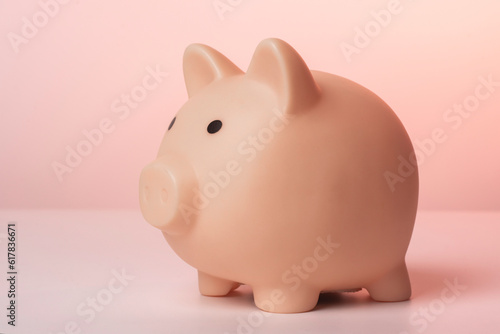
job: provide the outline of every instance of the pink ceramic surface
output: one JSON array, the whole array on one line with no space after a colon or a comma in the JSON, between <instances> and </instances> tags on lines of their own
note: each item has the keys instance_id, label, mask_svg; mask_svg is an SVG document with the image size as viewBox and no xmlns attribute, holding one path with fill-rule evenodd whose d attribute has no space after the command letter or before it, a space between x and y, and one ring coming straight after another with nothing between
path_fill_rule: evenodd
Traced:
<instances>
[{"instance_id":1,"label":"pink ceramic surface","mask_svg":"<svg viewBox=\"0 0 500 334\"><path fill-rule=\"evenodd\" d=\"M314 312L291 314L266 313L256 308L252 301L252 290L247 286L242 286L225 297L218 298L201 296L198 292L196 271L181 260L171 251L160 233L150 226L137 226L142 217L138 211L0 210L0 247L7 246L1 234L7 229L7 221L18 221L19 238L19 270L18 321L15 328L0 320L0 333L17 334L112 334L195 334L275 334L279 333L296 334L312 333L317 334L418 334L469 334L474 333L497 334L500 328L500 320L497 315L500 308L500 266L491 265L498 262L500 225L500 212L449 212L419 211L407 256L408 268L412 285L412 301L399 303L378 303L371 301L365 290L354 293L322 293ZM126 274L125 280L115 282L116 272ZM2 268L8 267L7 256L1 256L0 261ZM0 300L7 307L8 293L1 293ZM6 280L0 287L7 292Z\"/></svg>"},{"instance_id":2,"label":"pink ceramic surface","mask_svg":"<svg viewBox=\"0 0 500 334\"><path fill-rule=\"evenodd\" d=\"M405 261L405 255L412 233L418 199L418 175L413 148L405 129L390 107L369 90L345 78L318 71L311 71L293 48L280 39L268 39L258 44L246 74L220 53L205 45L195 44L188 47L184 55L184 73L189 99L173 119L160 147L157 159L143 170L140 181L140 200L142 213L152 225L160 229L175 252L188 263L198 269L201 294L215 296L225 295L242 283L252 286L256 305L266 311L283 313L307 311L315 307L320 291L342 291L366 288L373 299L380 301L399 301L409 299L411 292Z\"/></svg>"}]
</instances>

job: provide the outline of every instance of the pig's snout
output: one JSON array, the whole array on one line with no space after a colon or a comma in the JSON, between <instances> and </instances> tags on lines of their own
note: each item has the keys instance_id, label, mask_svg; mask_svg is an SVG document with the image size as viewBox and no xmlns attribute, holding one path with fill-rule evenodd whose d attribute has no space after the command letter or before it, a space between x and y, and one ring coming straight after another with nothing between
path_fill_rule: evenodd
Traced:
<instances>
[{"instance_id":1,"label":"pig's snout","mask_svg":"<svg viewBox=\"0 0 500 334\"><path fill-rule=\"evenodd\" d=\"M175 158L160 157L142 170L139 183L140 191L140 205L143 216L150 224L169 234L180 234L187 230L190 225L196 217L192 215L183 215L180 209L183 205L189 207L192 201L192 197L188 195L195 185L194 174L188 164L182 162Z\"/></svg>"}]
</instances>

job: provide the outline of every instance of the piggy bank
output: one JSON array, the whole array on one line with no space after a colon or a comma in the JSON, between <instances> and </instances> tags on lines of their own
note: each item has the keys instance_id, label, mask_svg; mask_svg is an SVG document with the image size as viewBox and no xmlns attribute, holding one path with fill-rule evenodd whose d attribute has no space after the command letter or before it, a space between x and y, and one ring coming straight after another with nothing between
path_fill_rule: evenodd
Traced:
<instances>
[{"instance_id":1,"label":"piggy bank","mask_svg":"<svg viewBox=\"0 0 500 334\"><path fill-rule=\"evenodd\" d=\"M411 290L405 259L415 220L418 196L418 175L414 151L408 135L399 119L386 103L369 90L343 77L311 70L291 46L279 39L266 39L258 45L246 73L217 51L205 45L192 44L184 52L183 67L188 99L168 126L156 159L144 168L140 177L140 206L144 218L163 233L165 239L177 255L198 271L199 291L205 296L224 296L242 284L251 286L256 306L265 311L280 313L304 312L315 308L320 292L367 290L374 301L401 301L409 299Z\"/></svg>"}]
</instances>

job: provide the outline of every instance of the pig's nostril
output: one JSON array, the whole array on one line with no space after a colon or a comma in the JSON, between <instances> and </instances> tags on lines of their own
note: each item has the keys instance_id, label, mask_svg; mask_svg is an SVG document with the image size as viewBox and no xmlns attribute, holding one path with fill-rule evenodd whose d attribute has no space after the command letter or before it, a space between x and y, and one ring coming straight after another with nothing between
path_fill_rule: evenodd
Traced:
<instances>
[{"instance_id":1,"label":"pig's nostril","mask_svg":"<svg viewBox=\"0 0 500 334\"><path fill-rule=\"evenodd\" d=\"M150 192L150 188L148 186L144 186L143 191L143 195L142 193L143 199L143 201L146 203L150 201L150 196L151 198Z\"/></svg>"},{"instance_id":2,"label":"pig's nostril","mask_svg":"<svg viewBox=\"0 0 500 334\"><path fill-rule=\"evenodd\" d=\"M168 195L167 190L164 188L161 189L161 193L160 195L162 203L165 204L167 203Z\"/></svg>"},{"instance_id":3,"label":"pig's nostril","mask_svg":"<svg viewBox=\"0 0 500 334\"><path fill-rule=\"evenodd\" d=\"M192 193L188 190L198 188L194 172L189 164L182 159L172 155L169 160L163 155L155 161L146 166L141 172L139 180L139 202L141 211L145 219L152 225L169 234L177 235L185 232L189 224L193 219L189 217L183 217L182 204L191 202Z\"/></svg>"}]
</instances>

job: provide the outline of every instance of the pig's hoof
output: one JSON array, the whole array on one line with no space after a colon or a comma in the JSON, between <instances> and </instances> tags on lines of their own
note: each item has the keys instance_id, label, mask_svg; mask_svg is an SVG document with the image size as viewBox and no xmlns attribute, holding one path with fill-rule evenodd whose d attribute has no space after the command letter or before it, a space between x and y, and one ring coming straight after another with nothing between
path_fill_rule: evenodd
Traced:
<instances>
[{"instance_id":1,"label":"pig's hoof","mask_svg":"<svg viewBox=\"0 0 500 334\"><path fill-rule=\"evenodd\" d=\"M411 288L406 265L404 262L403 264L395 268L377 280L368 285L366 288L373 300L383 302L391 302L408 300L411 295Z\"/></svg>"},{"instance_id":2,"label":"pig's hoof","mask_svg":"<svg viewBox=\"0 0 500 334\"><path fill-rule=\"evenodd\" d=\"M202 295L209 296L224 296L233 290L237 288L240 284L236 282L215 277L200 271L198 271L198 276L199 290Z\"/></svg>"},{"instance_id":3,"label":"pig's hoof","mask_svg":"<svg viewBox=\"0 0 500 334\"><path fill-rule=\"evenodd\" d=\"M320 292L315 290L302 287L293 292L289 287L270 289L254 288L254 301L257 307L263 311L275 313L298 313L310 311L316 306L318 301Z\"/></svg>"}]
</instances>

